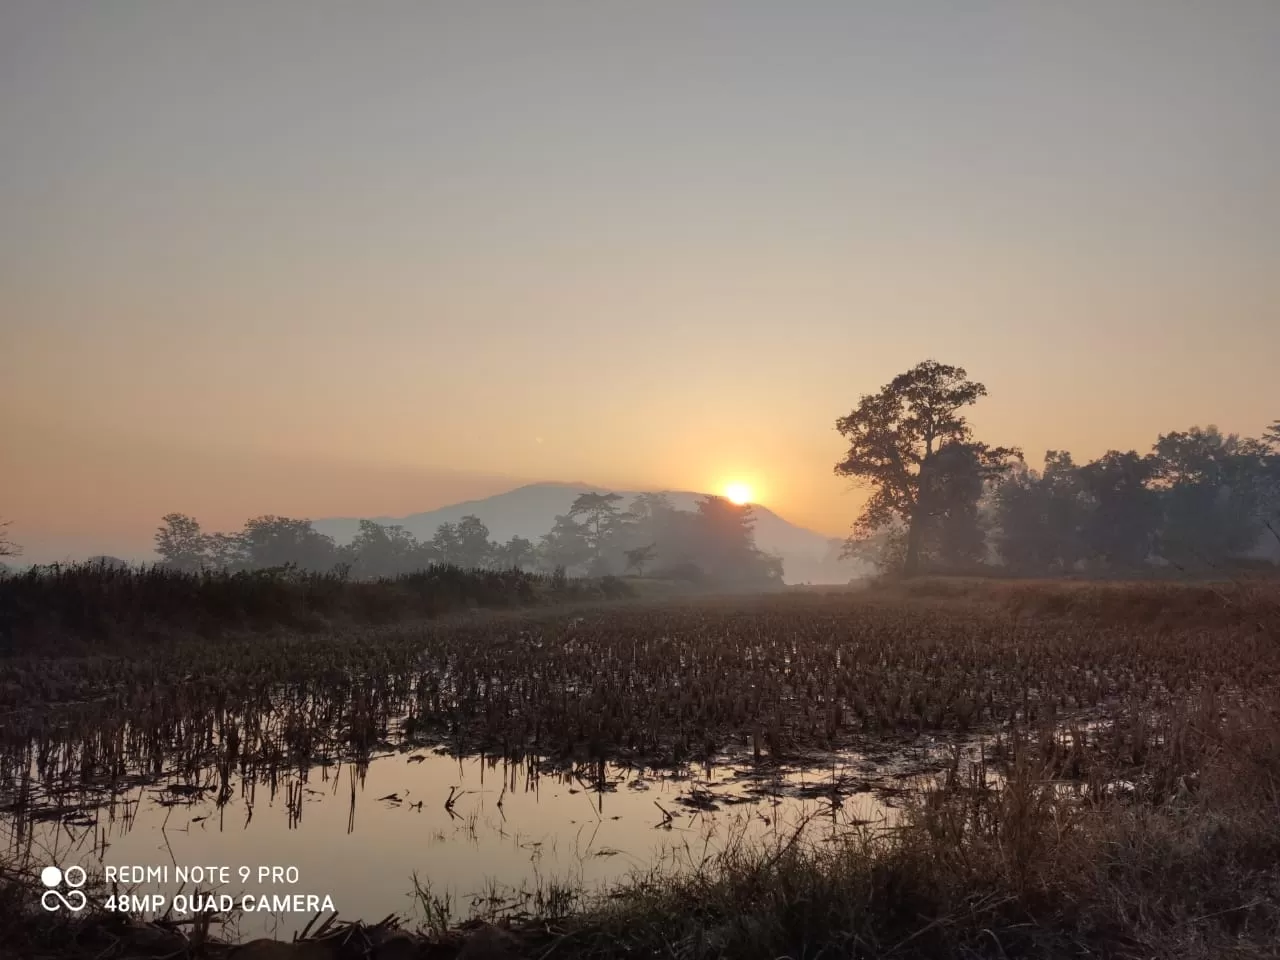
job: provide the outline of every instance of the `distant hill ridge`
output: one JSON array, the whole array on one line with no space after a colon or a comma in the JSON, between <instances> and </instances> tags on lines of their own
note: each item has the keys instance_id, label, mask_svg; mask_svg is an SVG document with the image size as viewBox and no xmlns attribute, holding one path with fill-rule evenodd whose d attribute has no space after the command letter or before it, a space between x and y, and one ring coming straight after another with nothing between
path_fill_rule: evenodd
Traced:
<instances>
[{"instance_id":1,"label":"distant hill ridge","mask_svg":"<svg viewBox=\"0 0 1280 960\"><path fill-rule=\"evenodd\" d=\"M430 539L440 525L474 514L488 527L492 539L502 542L519 535L535 542L551 528L557 515L566 514L577 495L590 492L614 492L624 497L623 507L642 491L628 491L581 483L544 482L522 486L504 493L400 517L328 518L313 521L314 528L344 545L356 536L360 519L368 519L383 525L399 525L419 539ZM753 504L757 547L783 558L786 582L844 583L858 572L854 565L834 561L833 538L788 522L763 505ZM692 510L703 494L686 491L663 491L677 509Z\"/></svg>"}]
</instances>

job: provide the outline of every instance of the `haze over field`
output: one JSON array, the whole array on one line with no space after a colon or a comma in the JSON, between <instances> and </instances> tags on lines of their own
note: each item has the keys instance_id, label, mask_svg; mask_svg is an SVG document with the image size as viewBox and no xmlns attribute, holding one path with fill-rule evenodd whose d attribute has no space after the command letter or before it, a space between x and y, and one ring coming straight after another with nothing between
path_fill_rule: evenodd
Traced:
<instances>
[{"instance_id":1,"label":"haze over field","mask_svg":"<svg viewBox=\"0 0 1280 960\"><path fill-rule=\"evenodd\" d=\"M603 489L724 491L737 482L779 515L822 536L844 536L866 497L831 472L847 445L832 425L866 395L926 356L963 365L991 394L970 413L977 435L1021 447L1037 469L1047 449L1070 450L1081 464L1111 449L1148 451L1158 435L1203 423L1255 437L1278 415L1280 336L1280 6L1270 1L1033 5L1016 2L879 4L807 3L373 5L287 0L267 5L9 0L0 7L0 218L0 512L31 562L106 553L144 557L161 514L182 510L221 530L262 514L317 518L411 515L541 482L584 480Z\"/></svg>"},{"instance_id":2,"label":"haze over field","mask_svg":"<svg viewBox=\"0 0 1280 960\"><path fill-rule=\"evenodd\" d=\"M528 485L503 494L403 517L369 517L383 526L398 525L419 539L428 541L442 523L456 523L469 515L481 519L496 542L504 542L515 536L525 538L535 543L553 526L556 516L569 514L575 498L585 492L607 492L585 483ZM763 506L752 506L754 540L759 549L782 558L786 582L845 583L854 576L868 571L865 564L841 561L839 540L796 526ZM359 518L327 518L312 524L319 533L333 537L338 544L350 543L359 533ZM700 494L688 492L666 492L667 501L677 510L696 512ZM625 502L632 501L640 491L617 491Z\"/></svg>"},{"instance_id":3,"label":"haze over field","mask_svg":"<svg viewBox=\"0 0 1280 960\"><path fill-rule=\"evenodd\" d=\"M1070 957L1262 958L1280 937L1280 0L364 0L0 0L0 955L72 960L172 957L564 960Z\"/></svg>"}]
</instances>

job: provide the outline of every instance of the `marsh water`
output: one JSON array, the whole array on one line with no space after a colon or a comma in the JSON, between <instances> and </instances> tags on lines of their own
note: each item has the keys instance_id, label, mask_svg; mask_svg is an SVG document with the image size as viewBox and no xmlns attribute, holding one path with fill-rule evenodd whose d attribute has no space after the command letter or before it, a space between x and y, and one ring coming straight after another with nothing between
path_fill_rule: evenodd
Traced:
<instances>
[{"instance_id":1,"label":"marsh water","mask_svg":"<svg viewBox=\"0 0 1280 960\"><path fill-rule=\"evenodd\" d=\"M230 895L238 935L289 937L310 922L317 907L336 910L343 918L376 920L391 914L423 920L427 901L450 921L520 912L558 888L599 890L640 872L690 870L731 843L786 840L798 827L809 842L833 842L890 824L896 814L894 789L938 761L948 748L933 739L883 755L838 754L794 766L733 762L660 770L602 764L542 773L534 763L517 764L421 748L390 751L359 763L329 762L226 790L216 784L153 778L71 810L48 801L31 808L23 823L6 813L11 845L21 843L35 865L82 866L91 878L123 878L115 892L148 899L146 915L177 917L204 902L191 895Z\"/></svg>"},{"instance_id":2,"label":"marsh water","mask_svg":"<svg viewBox=\"0 0 1280 960\"><path fill-rule=\"evenodd\" d=\"M88 696L0 715L0 821L9 859L32 870L84 868L91 897L120 897L110 908L174 919L209 908L231 921L230 935L291 937L322 912L371 922L393 915L434 925L565 908L573 892L598 893L634 875L693 870L733 845L787 842L798 830L805 843L840 843L893 825L902 795L919 779L980 756L974 736L892 732L817 747L800 681L756 689L764 735L723 732L711 763L681 762L711 740L691 740L686 723L710 731L696 704L747 707L746 695L717 689L710 667L695 685L699 660L650 650L666 702L653 705L619 680L647 655L641 643L605 633L597 646L620 645L610 660L597 650L583 658L575 620L561 628L531 627L512 638L442 633L420 649L412 635L392 669L353 671L321 659L302 680L278 683L273 662L232 691L216 671L165 683L116 683L110 662ZM764 660L752 650L753 686L769 676ZM621 756L644 757L656 765L616 762ZM795 654L783 651L782 667L795 668ZM67 883L53 884L51 892L68 897ZM696 634L714 649L714 634Z\"/></svg>"}]
</instances>

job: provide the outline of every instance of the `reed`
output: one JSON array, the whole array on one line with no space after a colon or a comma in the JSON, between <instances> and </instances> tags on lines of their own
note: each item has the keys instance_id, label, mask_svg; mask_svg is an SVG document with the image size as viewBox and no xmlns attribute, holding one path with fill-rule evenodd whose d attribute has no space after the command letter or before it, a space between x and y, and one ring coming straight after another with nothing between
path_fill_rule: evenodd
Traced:
<instances>
[{"instance_id":1,"label":"reed","mask_svg":"<svg viewBox=\"0 0 1280 960\"><path fill-rule=\"evenodd\" d=\"M467 618L334 629L226 632L214 643L192 635L136 646L89 640L88 652L38 656L19 650L0 660L0 804L16 848L47 820L87 831L102 815L129 817L126 799L141 783L161 787L165 803L298 794L299 785L349 767L353 787L376 755L430 749L483 756L511 786L549 776L602 786L609 763L673 766L735 758L763 766L855 747L870 757L939 733L982 738L976 757L954 753L932 779L903 793L910 809L900 829L873 837L853 831L842 843L750 849L741 845L672 874L649 874L604 900L567 886L477 901L502 904L522 950L568 956L1069 956L1251 957L1268 955L1280 933L1280 641L1275 587L1267 584L964 584L889 585L865 591L521 608ZM459 932L444 930L446 904L423 886L422 909L438 937L455 943Z\"/></svg>"},{"instance_id":2,"label":"reed","mask_svg":"<svg viewBox=\"0 0 1280 960\"><path fill-rule=\"evenodd\" d=\"M211 638L230 631L281 628L315 632L339 626L364 626L435 617L457 610L530 606L555 601L617 598L629 594L628 584L616 578L558 580L521 570L466 569L451 565L435 565L391 578L352 580L343 572L315 573L290 567L238 572L215 571L183 572L159 566L129 568L96 563L36 567L22 574L0 576L0 656L57 650L77 654L166 641L185 633Z\"/></svg>"}]
</instances>

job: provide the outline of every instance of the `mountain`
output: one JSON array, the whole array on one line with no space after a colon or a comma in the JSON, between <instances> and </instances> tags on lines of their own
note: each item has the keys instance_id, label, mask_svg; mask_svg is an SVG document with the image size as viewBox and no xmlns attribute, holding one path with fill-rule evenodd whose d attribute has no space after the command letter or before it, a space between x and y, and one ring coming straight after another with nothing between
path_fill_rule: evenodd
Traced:
<instances>
[{"instance_id":1,"label":"mountain","mask_svg":"<svg viewBox=\"0 0 1280 960\"><path fill-rule=\"evenodd\" d=\"M535 542L553 526L555 516L567 513L575 497L586 492L617 492L629 502L639 491L610 491L605 488L579 483L547 483L531 484L500 494L401 517L382 516L366 518L383 525L400 525L420 540L430 539L441 524L460 520L465 515L475 515L488 527L492 539L502 542L519 535ZM757 547L783 558L785 580L789 583L845 583L861 571L855 564L835 561L837 540L788 522L764 506L753 505ZM312 521L315 529L342 544L350 542L358 532L359 518L329 518ZM692 510L702 494L684 491L664 491L677 509Z\"/></svg>"}]
</instances>

